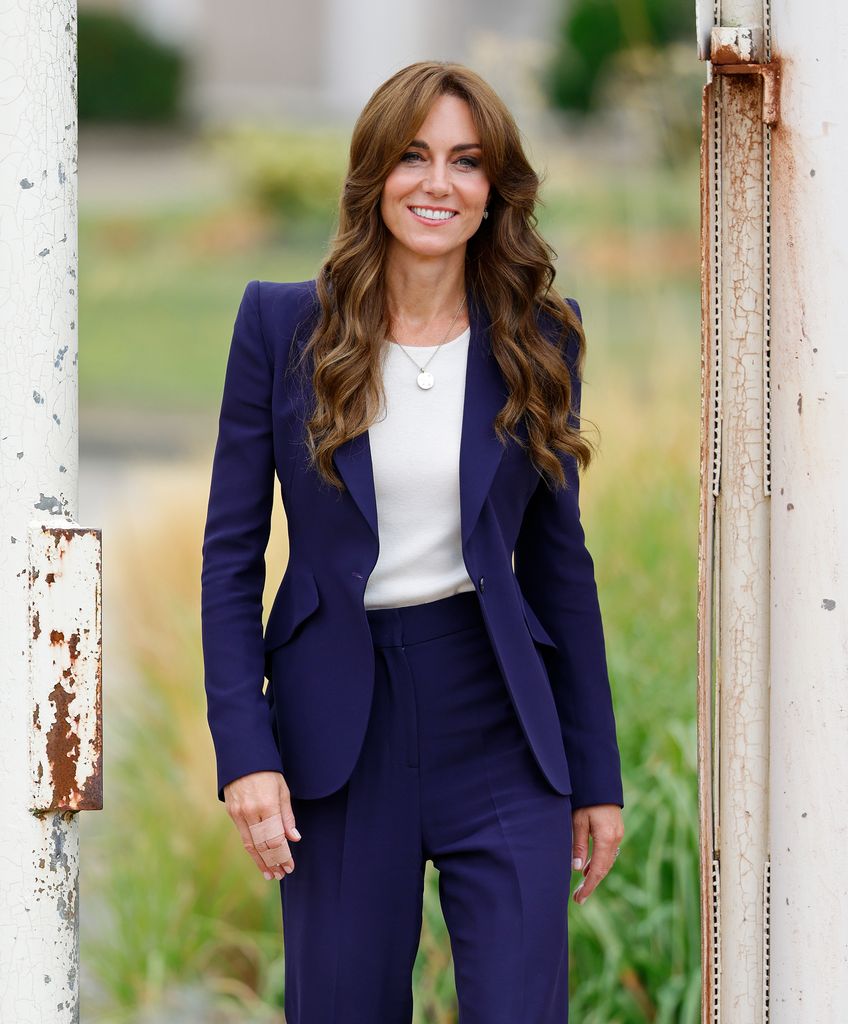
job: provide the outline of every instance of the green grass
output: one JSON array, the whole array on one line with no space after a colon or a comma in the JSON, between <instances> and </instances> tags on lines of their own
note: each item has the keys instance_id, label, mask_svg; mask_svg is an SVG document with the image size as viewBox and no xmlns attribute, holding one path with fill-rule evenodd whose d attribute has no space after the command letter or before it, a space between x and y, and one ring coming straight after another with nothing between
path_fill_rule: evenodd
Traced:
<instances>
[{"instance_id":1,"label":"green grass","mask_svg":"<svg viewBox=\"0 0 848 1024\"><path fill-rule=\"evenodd\" d=\"M569 905L571 1015L584 1024L696 1024L699 1019L699 927L695 727L699 344L696 169L675 177L616 174L587 166L568 178L568 189L552 196L539 225L560 255L558 287L581 302L589 347L583 423L599 427L600 457L583 480L581 504L588 543L596 564L625 777L625 838L615 867L584 906ZM87 818L83 841L83 939L88 1021L280 1021L284 984L278 883L264 883L241 850L239 837L214 796L214 765L205 719L198 621L199 551L210 466L205 461L159 487L108 541L116 588L111 597L136 676L105 699L105 812ZM83 216L81 223L81 399L88 404L145 411L216 408L237 302L249 278L292 280L313 276L326 243L326 224L275 229L235 206L216 210L163 210L157 217L117 221ZM451 961L432 865L428 865L424 931L415 970L416 1024L456 1022ZM285 532L278 506L268 556L270 597L285 559Z\"/></svg>"},{"instance_id":2,"label":"green grass","mask_svg":"<svg viewBox=\"0 0 848 1024\"><path fill-rule=\"evenodd\" d=\"M80 224L80 401L101 407L128 407L142 411L204 409L219 400L228 345L241 294L249 279L294 280L314 276L325 240L325 226L312 224L288 229L283 237L276 236L273 227L257 221L250 209L227 206L216 209L172 209L155 216L82 216Z\"/></svg>"}]
</instances>

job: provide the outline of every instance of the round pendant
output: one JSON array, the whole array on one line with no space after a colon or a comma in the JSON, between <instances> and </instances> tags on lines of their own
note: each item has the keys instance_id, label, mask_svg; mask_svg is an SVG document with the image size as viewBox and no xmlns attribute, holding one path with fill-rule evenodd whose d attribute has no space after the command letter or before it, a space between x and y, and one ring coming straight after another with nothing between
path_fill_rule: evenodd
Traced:
<instances>
[{"instance_id":1,"label":"round pendant","mask_svg":"<svg viewBox=\"0 0 848 1024\"><path fill-rule=\"evenodd\" d=\"M418 374L417 381L419 388L426 390L432 388L434 384L434 377L429 371L422 371Z\"/></svg>"}]
</instances>

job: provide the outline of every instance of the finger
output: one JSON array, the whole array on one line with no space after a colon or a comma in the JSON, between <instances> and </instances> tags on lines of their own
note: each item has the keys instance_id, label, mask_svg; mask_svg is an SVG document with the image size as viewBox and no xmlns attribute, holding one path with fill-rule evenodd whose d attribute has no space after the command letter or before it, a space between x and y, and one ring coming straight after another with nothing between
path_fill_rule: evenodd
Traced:
<instances>
[{"instance_id":1,"label":"finger","mask_svg":"<svg viewBox=\"0 0 848 1024\"><path fill-rule=\"evenodd\" d=\"M572 820L572 870L580 870L587 862L589 850L589 815L576 812Z\"/></svg>"},{"instance_id":2,"label":"finger","mask_svg":"<svg viewBox=\"0 0 848 1024\"><path fill-rule=\"evenodd\" d=\"M280 870L267 867L261 857L253 842L246 819L242 814L233 815L233 820L239 832L243 846L248 854L254 862L256 866L266 879L281 878L284 873Z\"/></svg>"},{"instance_id":3,"label":"finger","mask_svg":"<svg viewBox=\"0 0 848 1024\"><path fill-rule=\"evenodd\" d=\"M281 869L286 873L291 873L294 869L294 862L285 836L281 834L279 837L265 841L257 845L258 852L268 870L276 873Z\"/></svg>"},{"instance_id":4,"label":"finger","mask_svg":"<svg viewBox=\"0 0 848 1024\"><path fill-rule=\"evenodd\" d=\"M290 795L287 787L281 783L281 792L280 797L281 813L287 837L299 842L302 837L296 826L295 818L292 807Z\"/></svg>"},{"instance_id":5,"label":"finger","mask_svg":"<svg viewBox=\"0 0 848 1024\"><path fill-rule=\"evenodd\" d=\"M294 841L299 842L302 837L296 826L290 791L284 777L281 773L279 776L279 811L287 838Z\"/></svg>"},{"instance_id":6,"label":"finger","mask_svg":"<svg viewBox=\"0 0 848 1024\"><path fill-rule=\"evenodd\" d=\"M277 845L272 853L268 855L269 841L264 839L256 841L251 831L251 824L256 825L267 819L272 819L281 813L275 808L241 808L233 814L233 820L241 836L242 844L260 872L268 879L273 878L280 880L285 876L284 865L289 864L293 870L294 865L284 835L282 841L271 839ZM271 831L281 831L279 828Z\"/></svg>"},{"instance_id":7,"label":"finger","mask_svg":"<svg viewBox=\"0 0 848 1024\"><path fill-rule=\"evenodd\" d=\"M278 812L271 816L248 826L252 840L265 865L272 869L283 865L288 872L291 868L291 857L286 838L284 828L282 814Z\"/></svg>"},{"instance_id":8,"label":"finger","mask_svg":"<svg viewBox=\"0 0 848 1024\"><path fill-rule=\"evenodd\" d=\"M592 854L584 868L584 879L574 891L574 898L576 902L583 903L609 871L614 863L619 840L616 832L605 829L592 836Z\"/></svg>"}]
</instances>

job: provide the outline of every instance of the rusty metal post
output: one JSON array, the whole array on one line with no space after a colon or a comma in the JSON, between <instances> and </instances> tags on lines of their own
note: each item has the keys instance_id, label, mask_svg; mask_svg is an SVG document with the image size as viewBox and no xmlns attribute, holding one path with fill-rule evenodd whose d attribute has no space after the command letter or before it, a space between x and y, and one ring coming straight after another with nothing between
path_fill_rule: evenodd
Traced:
<instances>
[{"instance_id":1,"label":"rusty metal post","mask_svg":"<svg viewBox=\"0 0 848 1024\"><path fill-rule=\"evenodd\" d=\"M703 1024L831 1024L848 1014L848 712L848 595L845 580L848 552L848 367L844 294L848 256L848 203L845 199L848 153L839 115L848 84L844 54L848 25L836 6L817 0L801 9L789 0L750 4L721 0L718 25L711 24L712 5L698 0L698 53L709 62L702 111L702 406L698 645L699 792L701 821Z\"/></svg>"},{"instance_id":2,"label":"rusty metal post","mask_svg":"<svg viewBox=\"0 0 848 1024\"><path fill-rule=\"evenodd\" d=\"M78 888L79 854L78 811L102 808L101 623L100 533L75 524L78 496L76 0L21 0L0 12L5 82L0 124L3 149L0 208L3 274L0 307L0 517L4 534L0 546L0 655L4 680L0 692L0 777L3 793L3 826L0 830L0 1020L24 1024L79 1021Z\"/></svg>"},{"instance_id":3,"label":"rusty metal post","mask_svg":"<svg viewBox=\"0 0 848 1024\"><path fill-rule=\"evenodd\" d=\"M722 24L709 32L709 81L704 90L702 156L702 352L701 523L699 559L699 785L701 818L703 1021L760 1024L768 1019L767 906L768 883L770 478L768 445L769 347L768 179L770 123L777 107L772 90L766 103L767 28L761 3L729 2L721 5Z\"/></svg>"}]
</instances>

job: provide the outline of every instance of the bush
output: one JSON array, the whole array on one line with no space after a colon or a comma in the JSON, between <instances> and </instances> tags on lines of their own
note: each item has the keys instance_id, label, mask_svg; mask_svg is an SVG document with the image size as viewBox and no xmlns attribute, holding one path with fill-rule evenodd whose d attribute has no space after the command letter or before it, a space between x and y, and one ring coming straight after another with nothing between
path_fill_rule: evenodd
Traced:
<instances>
[{"instance_id":1,"label":"bush","mask_svg":"<svg viewBox=\"0 0 848 1024\"><path fill-rule=\"evenodd\" d=\"M308 130L296 127L274 128L263 126L244 125L212 135L209 142L232 166L249 198L259 207L282 221L298 219L315 219L325 222L336 215L347 166L347 139L328 130Z\"/></svg>"},{"instance_id":2,"label":"bush","mask_svg":"<svg viewBox=\"0 0 848 1024\"><path fill-rule=\"evenodd\" d=\"M646 48L659 51L667 44L679 40L689 41L692 32L691 15L688 8L674 0L574 0L561 21L554 55L545 75L545 84L555 107L589 115L601 108L600 86L609 65L617 55L628 50Z\"/></svg>"},{"instance_id":3,"label":"bush","mask_svg":"<svg viewBox=\"0 0 848 1024\"><path fill-rule=\"evenodd\" d=\"M81 11L78 20L78 108L80 121L122 121L154 123L172 121L178 115L186 67L185 58L181 51L153 39L134 23L122 15L99 11Z\"/></svg>"}]
</instances>

